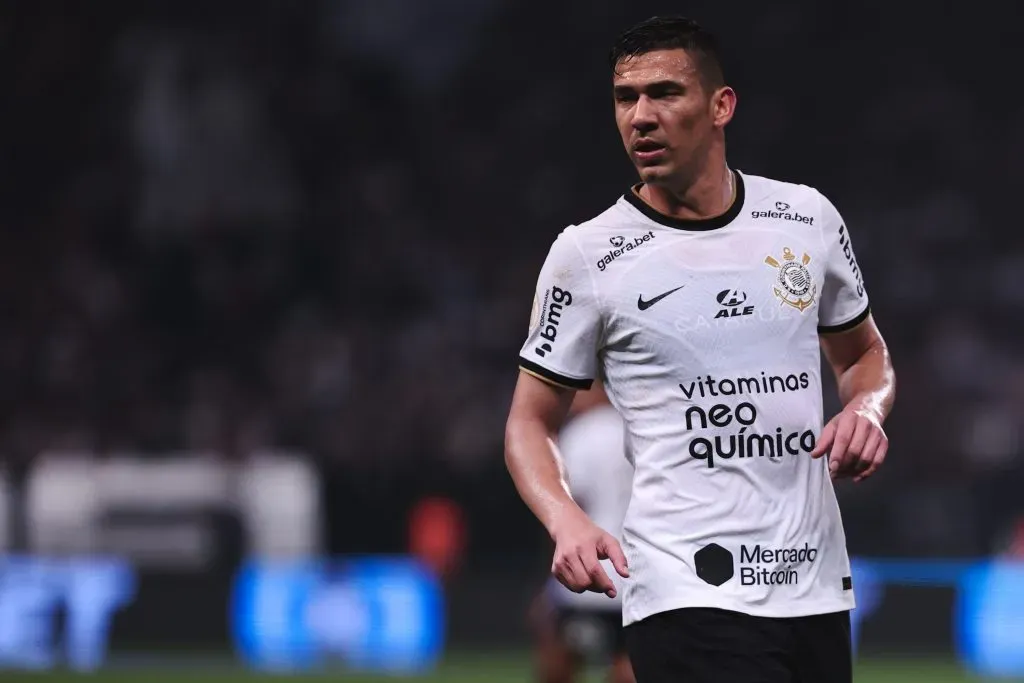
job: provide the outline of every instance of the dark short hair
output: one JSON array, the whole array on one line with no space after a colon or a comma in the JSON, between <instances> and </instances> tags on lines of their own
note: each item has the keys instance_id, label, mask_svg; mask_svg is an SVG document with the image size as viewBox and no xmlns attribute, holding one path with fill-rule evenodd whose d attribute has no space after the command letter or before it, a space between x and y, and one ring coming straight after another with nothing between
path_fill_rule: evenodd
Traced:
<instances>
[{"instance_id":1,"label":"dark short hair","mask_svg":"<svg viewBox=\"0 0 1024 683\"><path fill-rule=\"evenodd\" d=\"M703 85L709 90L723 86L725 82L719 55L718 39L694 20L680 16L655 17L645 20L627 29L615 40L609 54L609 64L613 72L622 60L634 57L658 50L684 49L694 62Z\"/></svg>"}]
</instances>

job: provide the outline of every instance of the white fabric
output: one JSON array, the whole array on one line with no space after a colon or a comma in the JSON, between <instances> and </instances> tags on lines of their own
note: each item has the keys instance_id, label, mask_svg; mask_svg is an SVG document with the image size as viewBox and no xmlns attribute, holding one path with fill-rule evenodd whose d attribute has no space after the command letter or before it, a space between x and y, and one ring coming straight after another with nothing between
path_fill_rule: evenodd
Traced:
<instances>
[{"instance_id":1,"label":"white fabric","mask_svg":"<svg viewBox=\"0 0 1024 683\"><path fill-rule=\"evenodd\" d=\"M635 465L631 502L624 522L623 543L632 574L624 589L624 618L626 625L658 612L688 606L718 607L763 616L797 616L851 609L854 601L842 521L825 460L808 456L823 424L818 328L841 327L866 317L868 302L847 229L835 208L816 189L738 173L737 201L724 220L683 223L663 218L624 197L598 217L560 233L541 270L529 335L521 351L520 367L547 380L579 387L600 376L625 423L627 454Z\"/></svg>"}]
</instances>

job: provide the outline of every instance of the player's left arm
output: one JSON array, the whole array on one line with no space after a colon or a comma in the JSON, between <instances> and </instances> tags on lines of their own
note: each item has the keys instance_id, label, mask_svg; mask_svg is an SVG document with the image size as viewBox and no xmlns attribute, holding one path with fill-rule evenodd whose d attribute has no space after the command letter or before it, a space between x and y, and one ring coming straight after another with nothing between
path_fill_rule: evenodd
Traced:
<instances>
[{"instance_id":1,"label":"player's left arm","mask_svg":"<svg viewBox=\"0 0 1024 683\"><path fill-rule=\"evenodd\" d=\"M811 456L820 457L828 451L830 471L834 477L851 476L858 482L873 474L884 461L888 448L888 439L882 426L892 408L895 396L895 376L888 348L872 316L868 314L864 320L849 330L822 334L820 338L822 350L835 375L843 410L825 426Z\"/></svg>"},{"instance_id":2,"label":"player's left arm","mask_svg":"<svg viewBox=\"0 0 1024 683\"><path fill-rule=\"evenodd\" d=\"M873 474L885 459L889 443L882 426L892 407L895 396L895 376L888 348L871 314L863 277L854 252L850 233L834 205L824 196L819 195L821 202L820 225L825 261L824 277L819 308L819 336L823 352L836 377L843 409L825 425L812 453L813 458L828 454L830 471L833 478L851 476L860 481Z\"/></svg>"}]
</instances>

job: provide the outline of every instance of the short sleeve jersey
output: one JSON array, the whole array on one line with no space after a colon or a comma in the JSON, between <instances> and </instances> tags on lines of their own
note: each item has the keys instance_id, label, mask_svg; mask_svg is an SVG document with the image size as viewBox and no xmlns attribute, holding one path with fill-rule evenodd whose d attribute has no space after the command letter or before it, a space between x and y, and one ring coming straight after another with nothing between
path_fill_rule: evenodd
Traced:
<instances>
[{"instance_id":1,"label":"short sleeve jersey","mask_svg":"<svg viewBox=\"0 0 1024 683\"><path fill-rule=\"evenodd\" d=\"M833 205L816 189L736 172L735 202L723 216L693 222L660 215L631 190L595 219L566 228L554 242L540 273L528 337L520 353L520 369L553 383L583 389L600 376L625 425L627 454L635 468L631 500L623 526L623 545L632 571L623 594L626 625L658 612L690 606L714 607L769 617L797 616L852 609L854 600L842 520L825 460L809 458L823 425L819 335L851 329L869 316L868 299L846 225Z\"/></svg>"}]
</instances>

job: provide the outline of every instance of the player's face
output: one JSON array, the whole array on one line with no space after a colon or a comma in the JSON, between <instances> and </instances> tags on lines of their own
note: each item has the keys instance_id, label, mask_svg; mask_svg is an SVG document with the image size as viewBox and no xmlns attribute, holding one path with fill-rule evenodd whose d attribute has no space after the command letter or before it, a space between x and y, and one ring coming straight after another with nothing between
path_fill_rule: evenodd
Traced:
<instances>
[{"instance_id":1,"label":"player's face","mask_svg":"<svg viewBox=\"0 0 1024 683\"><path fill-rule=\"evenodd\" d=\"M645 183L670 185L691 176L711 143L713 132L724 125L731 116L732 91L728 88L721 88L712 93L707 92L689 55L682 49L653 51L621 61L617 66L613 82L613 92L617 125L627 152ZM723 94L729 101L723 103Z\"/></svg>"}]
</instances>

